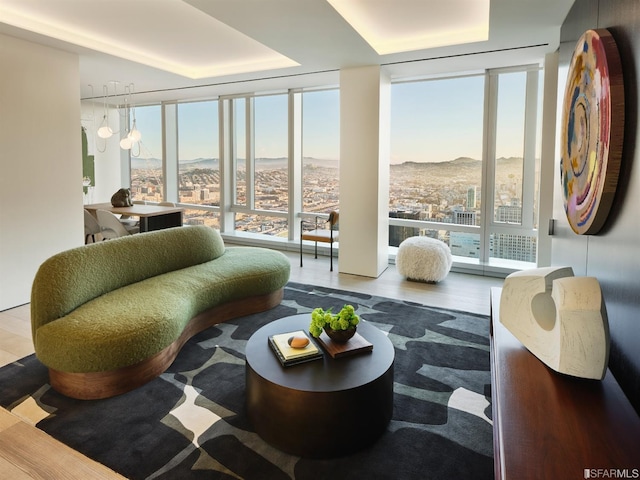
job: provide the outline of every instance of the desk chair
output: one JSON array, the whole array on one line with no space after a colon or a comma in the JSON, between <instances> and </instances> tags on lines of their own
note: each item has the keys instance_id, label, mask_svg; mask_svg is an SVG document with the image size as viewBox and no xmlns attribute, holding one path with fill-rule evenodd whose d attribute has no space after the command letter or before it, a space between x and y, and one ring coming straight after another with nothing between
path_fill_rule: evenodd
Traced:
<instances>
[{"instance_id":1,"label":"desk chair","mask_svg":"<svg viewBox=\"0 0 640 480\"><path fill-rule=\"evenodd\" d=\"M84 224L85 244L94 243L97 241L106 239L101 232L101 228L98 222L94 216L88 211L84 208Z\"/></svg>"},{"instance_id":2,"label":"desk chair","mask_svg":"<svg viewBox=\"0 0 640 480\"><path fill-rule=\"evenodd\" d=\"M126 228L137 227L139 228L139 221L135 220L130 220L133 218L132 217L128 215L123 214L119 216L121 222L126 224ZM133 200L131 203L134 205L145 205L147 201L141 200Z\"/></svg>"},{"instance_id":3,"label":"desk chair","mask_svg":"<svg viewBox=\"0 0 640 480\"><path fill-rule=\"evenodd\" d=\"M317 254L318 242L326 243L330 243L330 271L333 271L333 243L338 241L338 231L339 213L336 211L331 211L328 220L323 222L319 221L319 217L316 217L314 223L303 220L301 220L300 253L300 266L303 267L302 250L303 240L315 241L315 257L317 260ZM328 224L328 228L318 228L322 223ZM313 228L310 230L305 230L305 228Z\"/></svg>"},{"instance_id":4,"label":"desk chair","mask_svg":"<svg viewBox=\"0 0 640 480\"><path fill-rule=\"evenodd\" d=\"M113 213L106 210L97 209L97 218L103 235L113 238L125 236L135 233L139 233L139 227L128 227L117 218Z\"/></svg>"}]
</instances>

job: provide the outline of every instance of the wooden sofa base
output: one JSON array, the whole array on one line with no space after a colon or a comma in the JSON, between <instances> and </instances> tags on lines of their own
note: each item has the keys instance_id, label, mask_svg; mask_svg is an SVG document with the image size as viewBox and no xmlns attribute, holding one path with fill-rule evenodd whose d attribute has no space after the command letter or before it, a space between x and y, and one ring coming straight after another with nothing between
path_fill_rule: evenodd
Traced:
<instances>
[{"instance_id":1,"label":"wooden sofa base","mask_svg":"<svg viewBox=\"0 0 640 480\"><path fill-rule=\"evenodd\" d=\"M207 310L196 316L190 320L180 337L167 347L153 356L133 365L109 371L100 372L78 373L64 372L49 368L50 385L58 392L69 397L85 400L91 400L107 398L128 392L148 382L163 373L173 362L183 345L196 334L212 326L231 319L268 310L278 305L283 300L284 288L268 294L234 301Z\"/></svg>"}]
</instances>

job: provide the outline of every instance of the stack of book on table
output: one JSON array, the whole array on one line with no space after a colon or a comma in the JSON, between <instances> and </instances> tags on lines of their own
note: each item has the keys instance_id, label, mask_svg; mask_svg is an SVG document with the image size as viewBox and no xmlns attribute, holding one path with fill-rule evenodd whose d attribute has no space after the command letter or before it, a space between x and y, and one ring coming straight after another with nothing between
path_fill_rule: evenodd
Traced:
<instances>
[{"instance_id":1,"label":"stack of book on table","mask_svg":"<svg viewBox=\"0 0 640 480\"><path fill-rule=\"evenodd\" d=\"M362 353L372 352L373 348L373 344L368 341L358 333L355 333L353 337L348 342L344 343L335 342L324 331L317 340L324 349L330 354L332 358L337 359Z\"/></svg>"},{"instance_id":2,"label":"stack of book on table","mask_svg":"<svg viewBox=\"0 0 640 480\"><path fill-rule=\"evenodd\" d=\"M303 330L279 334L268 337L269 344L278 359L283 366L290 366L319 359L323 358L323 354L318 348L315 343L311 341L303 348L294 348L289 345L289 340L293 337L304 337L308 339L307 335Z\"/></svg>"}]
</instances>

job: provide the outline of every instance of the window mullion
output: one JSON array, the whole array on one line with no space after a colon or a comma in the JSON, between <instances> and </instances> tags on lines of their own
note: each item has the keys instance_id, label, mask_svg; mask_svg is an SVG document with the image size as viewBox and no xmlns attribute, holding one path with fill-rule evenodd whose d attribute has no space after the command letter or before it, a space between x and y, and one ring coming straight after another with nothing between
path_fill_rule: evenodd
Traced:
<instances>
[{"instance_id":1,"label":"window mullion","mask_svg":"<svg viewBox=\"0 0 640 480\"><path fill-rule=\"evenodd\" d=\"M300 237L300 228L298 220L298 216L302 211L302 178L303 174L302 165L302 153L303 149L302 140L302 120L303 96L301 91L291 90L288 95L288 167L289 179L288 186L289 190L288 195L288 237L290 241Z\"/></svg>"},{"instance_id":2,"label":"window mullion","mask_svg":"<svg viewBox=\"0 0 640 480\"><path fill-rule=\"evenodd\" d=\"M179 181L178 168L178 124L177 103L164 103L162 106L162 127L164 132L163 139L163 183L164 201L178 202L178 185Z\"/></svg>"},{"instance_id":3,"label":"window mullion","mask_svg":"<svg viewBox=\"0 0 640 480\"><path fill-rule=\"evenodd\" d=\"M245 158L246 166L246 206L249 210L253 210L255 207L255 157L254 118L254 97L247 97L245 104L246 114L245 113L246 131L245 139L246 145L246 160Z\"/></svg>"},{"instance_id":4,"label":"window mullion","mask_svg":"<svg viewBox=\"0 0 640 480\"><path fill-rule=\"evenodd\" d=\"M481 233L480 256L480 263L484 264L488 263L490 258L491 234L491 227L494 223L495 185L496 130L497 124L498 82L498 77L488 72L485 78L485 104L483 152L483 167L482 174L483 186L481 194Z\"/></svg>"},{"instance_id":5,"label":"window mullion","mask_svg":"<svg viewBox=\"0 0 640 480\"><path fill-rule=\"evenodd\" d=\"M539 71L527 71L526 92L525 117L524 151L523 168L522 193L522 227L528 229L532 229L534 220L535 180L535 165L537 118L537 101L538 83Z\"/></svg>"},{"instance_id":6,"label":"window mullion","mask_svg":"<svg viewBox=\"0 0 640 480\"><path fill-rule=\"evenodd\" d=\"M220 228L221 232L226 232L233 231L234 227L234 215L231 211L231 207L235 202L235 184L236 178L234 160L233 123L234 119L233 110L233 100L228 98L226 99L220 99L218 112L219 118L219 136L220 140L219 151L220 184L221 188L220 197Z\"/></svg>"}]
</instances>

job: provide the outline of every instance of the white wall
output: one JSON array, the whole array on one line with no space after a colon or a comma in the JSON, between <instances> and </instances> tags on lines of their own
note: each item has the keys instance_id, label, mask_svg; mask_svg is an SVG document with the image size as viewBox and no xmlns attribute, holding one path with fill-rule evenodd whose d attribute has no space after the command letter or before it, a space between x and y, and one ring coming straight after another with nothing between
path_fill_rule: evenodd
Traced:
<instances>
[{"instance_id":1,"label":"white wall","mask_svg":"<svg viewBox=\"0 0 640 480\"><path fill-rule=\"evenodd\" d=\"M115 134L107 140L97 137L96 132L102 121L103 113L103 103L82 102L81 106L82 112L82 124L86 129L89 155L94 155L95 183L92 197L89 203L98 203L109 202L113 194L121 187L121 165L119 141L121 135ZM110 109L109 123L113 130L119 131L120 126L120 119L117 109Z\"/></svg>"},{"instance_id":2,"label":"white wall","mask_svg":"<svg viewBox=\"0 0 640 480\"><path fill-rule=\"evenodd\" d=\"M0 34L0 227L0 311L29 302L32 281L39 265L52 254L83 244L81 136L79 75L78 56Z\"/></svg>"}]
</instances>

